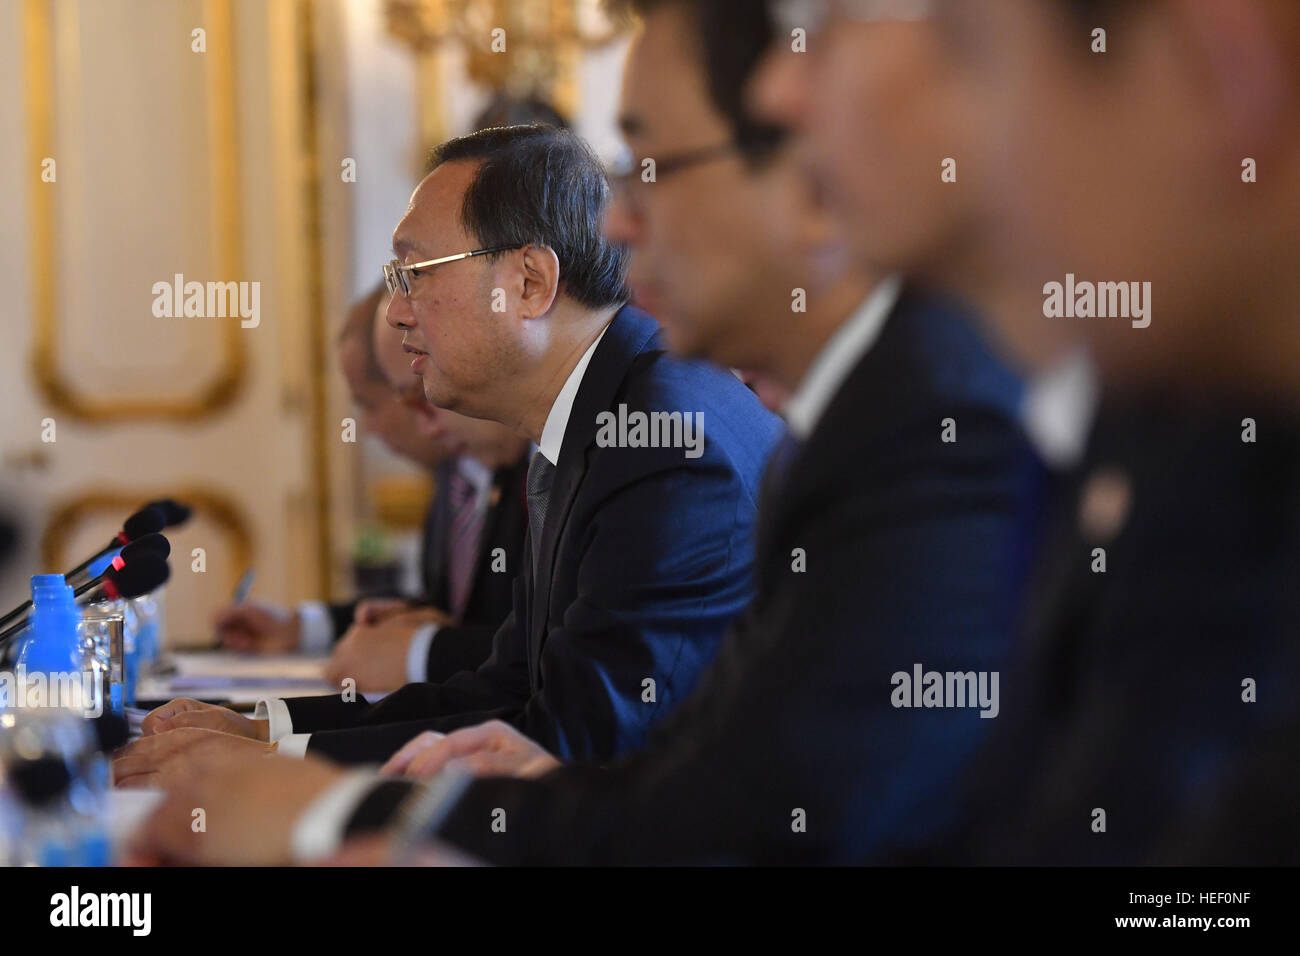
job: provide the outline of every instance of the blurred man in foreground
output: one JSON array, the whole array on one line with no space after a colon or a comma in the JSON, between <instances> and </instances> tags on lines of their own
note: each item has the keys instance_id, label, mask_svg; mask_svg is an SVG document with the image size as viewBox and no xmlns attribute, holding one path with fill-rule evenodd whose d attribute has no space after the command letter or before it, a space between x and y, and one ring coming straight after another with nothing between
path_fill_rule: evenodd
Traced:
<instances>
[{"instance_id":1,"label":"blurred man in foreground","mask_svg":"<svg viewBox=\"0 0 1300 956\"><path fill-rule=\"evenodd\" d=\"M970 832L970 859L982 862L1119 863L1296 863L1299 858L1300 702L1290 690L1300 676L1300 643L1293 637L1300 601L1294 582L1300 569L1300 257L1295 235L1300 183L1300 8L1288 0L1208 0L1196 3L1121 4L1102 0L944 3L947 33L975 114L987 128L975 160L990 178L986 196L1008 216L999 241L1019 283L1040 296L1041 309L999 316L1008 340L1020 348L1036 339L1036 327L1065 324L1086 339L1105 375L1111 412L1101 416L1064 549L1073 559L1044 606L1020 689L978 780L979 824ZM1052 299L1076 279L1075 318L1063 318ZM1112 282L1106 316L1087 297ZM1098 52L1097 28L1107 33L1108 52Z\"/></svg>"}]
</instances>

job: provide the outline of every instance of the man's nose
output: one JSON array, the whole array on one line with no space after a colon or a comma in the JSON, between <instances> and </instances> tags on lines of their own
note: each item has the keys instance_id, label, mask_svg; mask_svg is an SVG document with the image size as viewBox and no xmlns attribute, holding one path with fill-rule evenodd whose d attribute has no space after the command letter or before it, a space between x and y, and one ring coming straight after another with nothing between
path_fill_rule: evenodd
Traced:
<instances>
[{"instance_id":1,"label":"man's nose","mask_svg":"<svg viewBox=\"0 0 1300 956\"><path fill-rule=\"evenodd\" d=\"M633 247L640 243L642 236L644 219L633 206L624 188L615 191L604 217L603 228L605 234L611 241Z\"/></svg>"},{"instance_id":2,"label":"man's nose","mask_svg":"<svg viewBox=\"0 0 1300 956\"><path fill-rule=\"evenodd\" d=\"M797 128L806 114L808 78L804 57L793 53L778 42L768 48L748 84L745 97L751 109L760 117L776 124Z\"/></svg>"},{"instance_id":3,"label":"man's nose","mask_svg":"<svg viewBox=\"0 0 1300 956\"><path fill-rule=\"evenodd\" d=\"M391 327L401 330L406 330L414 327L413 315L408 301L405 295L399 291L390 297L385 313L385 321Z\"/></svg>"}]
</instances>

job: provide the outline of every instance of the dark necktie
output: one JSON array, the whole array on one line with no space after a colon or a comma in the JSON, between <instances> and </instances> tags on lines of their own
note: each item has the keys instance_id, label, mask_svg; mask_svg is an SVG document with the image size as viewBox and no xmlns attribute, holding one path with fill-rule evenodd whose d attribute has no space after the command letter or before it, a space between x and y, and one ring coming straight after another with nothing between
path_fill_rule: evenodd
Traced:
<instances>
[{"instance_id":1,"label":"dark necktie","mask_svg":"<svg viewBox=\"0 0 1300 956\"><path fill-rule=\"evenodd\" d=\"M551 488L555 472L555 466L539 451L534 455L529 467L526 484L531 552L535 576L538 570L540 541L545 520Z\"/></svg>"}]
</instances>

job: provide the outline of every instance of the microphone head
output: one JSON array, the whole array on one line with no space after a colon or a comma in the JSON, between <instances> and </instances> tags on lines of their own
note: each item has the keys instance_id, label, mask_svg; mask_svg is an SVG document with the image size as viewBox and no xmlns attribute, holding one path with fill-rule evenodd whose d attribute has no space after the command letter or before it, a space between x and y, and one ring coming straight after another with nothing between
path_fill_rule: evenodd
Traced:
<instances>
[{"instance_id":1,"label":"microphone head","mask_svg":"<svg viewBox=\"0 0 1300 956\"><path fill-rule=\"evenodd\" d=\"M166 561L155 555L146 554L138 556L118 569L110 568L105 572L104 588L112 599L131 599L153 591L165 583L171 572Z\"/></svg>"},{"instance_id":2,"label":"microphone head","mask_svg":"<svg viewBox=\"0 0 1300 956\"><path fill-rule=\"evenodd\" d=\"M162 511L151 505L141 509L129 517L123 524L123 530L128 541L133 541L147 534L153 534L161 531L165 525L165 517Z\"/></svg>"},{"instance_id":3,"label":"microphone head","mask_svg":"<svg viewBox=\"0 0 1300 956\"><path fill-rule=\"evenodd\" d=\"M188 506L173 499L167 498L150 502L146 507L157 508L163 515L166 527L174 527L185 523L192 516L192 509Z\"/></svg>"},{"instance_id":4,"label":"microphone head","mask_svg":"<svg viewBox=\"0 0 1300 956\"><path fill-rule=\"evenodd\" d=\"M123 547L120 554L125 561L129 561L147 554L154 555L165 560L170 555L170 544L167 538L160 533L151 533L139 537Z\"/></svg>"}]
</instances>

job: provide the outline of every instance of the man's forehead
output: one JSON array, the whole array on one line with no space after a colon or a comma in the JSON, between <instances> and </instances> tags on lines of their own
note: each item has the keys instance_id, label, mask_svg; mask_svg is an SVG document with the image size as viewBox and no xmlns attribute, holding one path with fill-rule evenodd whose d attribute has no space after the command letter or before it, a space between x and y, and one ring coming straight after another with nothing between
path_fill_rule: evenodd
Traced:
<instances>
[{"instance_id":1,"label":"man's forehead","mask_svg":"<svg viewBox=\"0 0 1300 956\"><path fill-rule=\"evenodd\" d=\"M461 231L459 218L464 193L472 177L473 164L449 163L440 166L427 175L417 187L403 217L394 231L393 248L399 258L408 253L432 256L443 253L434 248L442 237L459 236Z\"/></svg>"},{"instance_id":2,"label":"man's forehead","mask_svg":"<svg viewBox=\"0 0 1300 956\"><path fill-rule=\"evenodd\" d=\"M716 126L725 128L725 120L708 95L706 75L699 60L697 38L682 36L680 18L689 15L671 5L650 16L635 36L626 63L619 110L619 125L626 138L698 139L701 131Z\"/></svg>"}]
</instances>

